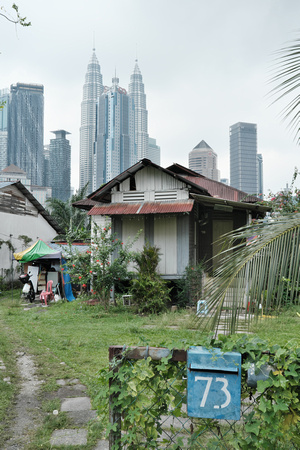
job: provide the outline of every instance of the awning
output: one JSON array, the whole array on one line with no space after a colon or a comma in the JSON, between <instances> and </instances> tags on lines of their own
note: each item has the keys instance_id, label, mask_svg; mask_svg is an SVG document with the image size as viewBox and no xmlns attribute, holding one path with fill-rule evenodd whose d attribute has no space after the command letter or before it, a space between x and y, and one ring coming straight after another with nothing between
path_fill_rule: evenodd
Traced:
<instances>
[{"instance_id":1,"label":"awning","mask_svg":"<svg viewBox=\"0 0 300 450\"><path fill-rule=\"evenodd\" d=\"M173 202L154 202L132 203L115 203L107 205L98 206L94 206L87 215L105 215L109 216L116 215L127 215L158 214L181 213L187 213L191 212L193 208L194 201L190 199L188 200L179 201Z\"/></svg>"},{"instance_id":2,"label":"awning","mask_svg":"<svg viewBox=\"0 0 300 450\"><path fill-rule=\"evenodd\" d=\"M62 253L55 250L51 249L51 247L42 240L38 240L35 244L21 252L13 254L14 258L20 262L29 262L40 258L47 259L60 259Z\"/></svg>"}]
</instances>

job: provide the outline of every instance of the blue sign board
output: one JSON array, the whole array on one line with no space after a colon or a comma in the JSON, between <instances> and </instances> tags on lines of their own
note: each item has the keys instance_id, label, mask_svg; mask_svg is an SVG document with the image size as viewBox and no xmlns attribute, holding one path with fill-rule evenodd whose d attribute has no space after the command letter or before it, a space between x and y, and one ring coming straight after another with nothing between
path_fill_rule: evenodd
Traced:
<instances>
[{"instance_id":1,"label":"blue sign board","mask_svg":"<svg viewBox=\"0 0 300 450\"><path fill-rule=\"evenodd\" d=\"M232 352L222 353L219 348L208 350L202 347L191 347L187 353L187 365L188 369L187 380L187 414L191 417L219 419L236 420L240 420L241 396L241 353Z\"/></svg>"}]
</instances>

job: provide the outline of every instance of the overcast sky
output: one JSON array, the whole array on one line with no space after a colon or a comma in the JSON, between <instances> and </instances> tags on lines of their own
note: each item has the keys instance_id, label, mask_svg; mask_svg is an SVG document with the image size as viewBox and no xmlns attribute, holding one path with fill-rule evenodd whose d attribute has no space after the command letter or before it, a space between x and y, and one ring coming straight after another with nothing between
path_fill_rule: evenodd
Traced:
<instances>
[{"instance_id":1,"label":"overcast sky","mask_svg":"<svg viewBox=\"0 0 300 450\"><path fill-rule=\"evenodd\" d=\"M299 157L300 152L286 123L282 123L279 114L284 104L270 105L271 101L267 95L271 87L268 83L275 57L274 52L296 38L299 28L300 0L87 0L83 1L53 0L46 2L39 0L17 0L21 15L25 15L33 24L28 28L17 27L0 17L0 90L18 82L44 84L45 102L45 145L55 136L50 131L64 129L71 133L69 137L72 148L72 186L79 188L79 132L82 95L86 72L94 43L105 85L110 85L116 69L122 87L127 88L137 55L142 74L147 98L149 136L156 139L161 148L161 166L166 167L174 162L188 166L188 154L203 138L218 155L218 166L222 178L229 178L229 127L238 121L256 123L258 132L258 153L262 153L264 164L264 192L276 191L290 184L295 166L300 168ZM0 3L10 12L12 1L2 0Z\"/></svg>"}]
</instances>

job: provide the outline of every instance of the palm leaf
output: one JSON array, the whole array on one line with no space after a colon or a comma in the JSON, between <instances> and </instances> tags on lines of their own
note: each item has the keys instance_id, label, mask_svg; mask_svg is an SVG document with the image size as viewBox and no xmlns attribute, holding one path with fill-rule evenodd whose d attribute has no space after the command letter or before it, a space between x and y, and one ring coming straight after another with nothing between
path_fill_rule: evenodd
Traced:
<instances>
[{"instance_id":1,"label":"palm leaf","mask_svg":"<svg viewBox=\"0 0 300 450\"><path fill-rule=\"evenodd\" d=\"M294 95L292 99L282 111L282 116L284 120L289 119L289 126L293 132L296 139L299 141L300 119L300 93L298 94L300 86L300 38L297 38L292 45L282 48L276 54L274 73L270 81L271 83L275 83L275 87L270 92L271 95L275 95L276 99L272 102L274 103L287 96Z\"/></svg>"},{"instance_id":2,"label":"palm leaf","mask_svg":"<svg viewBox=\"0 0 300 450\"><path fill-rule=\"evenodd\" d=\"M246 322L249 326L252 321L263 314L268 315L281 308L288 300L299 305L300 273L300 214L293 214L279 217L275 220L267 222L262 221L254 225L244 227L227 234L223 238L231 248L221 253L222 258L221 263L214 275L207 281L204 293L207 305L209 320L204 316L198 317L199 327L230 333L236 332L241 321Z\"/></svg>"}]
</instances>

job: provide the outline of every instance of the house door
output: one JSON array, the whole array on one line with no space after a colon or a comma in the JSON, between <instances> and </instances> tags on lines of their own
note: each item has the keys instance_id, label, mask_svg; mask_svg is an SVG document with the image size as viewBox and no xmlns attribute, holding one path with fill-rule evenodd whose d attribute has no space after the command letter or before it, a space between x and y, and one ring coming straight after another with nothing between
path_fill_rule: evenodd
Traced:
<instances>
[{"instance_id":1,"label":"house door","mask_svg":"<svg viewBox=\"0 0 300 450\"><path fill-rule=\"evenodd\" d=\"M231 220L213 220L213 257L216 257L213 262L213 269L215 270L219 264L219 263L222 258L222 256L217 256L220 251L225 250L224 244L224 240L219 238L223 235L233 230L233 221Z\"/></svg>"}]
</instances>

